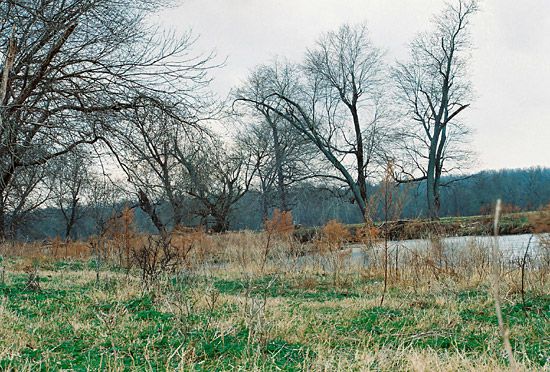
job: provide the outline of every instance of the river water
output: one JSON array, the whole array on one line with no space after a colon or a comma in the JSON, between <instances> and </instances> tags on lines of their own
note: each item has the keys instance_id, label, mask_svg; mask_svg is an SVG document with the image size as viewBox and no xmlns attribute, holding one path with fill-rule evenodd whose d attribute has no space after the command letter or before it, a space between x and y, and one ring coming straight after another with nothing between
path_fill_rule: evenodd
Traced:
<instances>
[{"instance_id":1,"label":"river water","mask_svg":"<svg viewBox=\"0 0 550 372\"><path fill-rule=\"evenodd\" d=\"M540 253L540 240L537 235L527 234L520 235L512 235L500 236L496 238L491 236L471 236L451 237L441 238L437 244L441 244L442 251L452 256L452 255L473 246L490 253L496 243L502 257L506 260L512 261L523 257L528 247L528 256L532 259L537 258ZM427 239L418 239L414 240L391 241L387 243L391 254L399 249L401 255L413 251L421 251L432 249L434 242ZM347 248L351 248L351 260L355 263L359 263L368 259L365 253L365 246L360 244L352 244ZM383 242L373 247L376 249L383 249Z\"/></svg>"}]
</instances>

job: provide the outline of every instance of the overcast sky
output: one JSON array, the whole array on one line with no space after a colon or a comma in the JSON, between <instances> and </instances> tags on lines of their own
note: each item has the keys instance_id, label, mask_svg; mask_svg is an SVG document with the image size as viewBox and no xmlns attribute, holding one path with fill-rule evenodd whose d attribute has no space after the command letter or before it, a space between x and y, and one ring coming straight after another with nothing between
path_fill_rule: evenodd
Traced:
<instances>
[{"instance_id":1,"label":"overcast sky","mask_svg":"<svg viewBox=\"0 0 550 372\"><path fill-rule=\"evenodd\" d=\"M338 28L341 24L367 22L373 42L387 51L387 60L392 62L407 55L407 44L418 32L430 29L430 17L443 8L444 0L182 0L181 6L158 14L156 21L183 31L190 28L201 37L196 46L197 53L215 49L220 60L227 57L226 66L215 74L214 90L224 97L231 87L238 85L256 65L269 62L277 55L300 62L307 47L312 46L321 33ZM481 9L474 21L472 32L475 48L472 53L471 69L476 98L468 112L463 117L474 131L472 147L479 155L476 169L494 169L550 165L550 0L481 0Z\"/></svg>"}]
</instances>

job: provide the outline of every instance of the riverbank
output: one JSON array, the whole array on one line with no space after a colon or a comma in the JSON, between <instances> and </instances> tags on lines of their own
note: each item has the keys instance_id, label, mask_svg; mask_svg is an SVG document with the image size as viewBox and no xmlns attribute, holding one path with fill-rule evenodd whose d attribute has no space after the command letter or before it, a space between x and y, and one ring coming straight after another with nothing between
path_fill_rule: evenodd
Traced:
<instances>
[{"instance_id":1,"label":"riverbank","mask_svg":"<svg viewBox=\"0 0 550 372\"><path fill-rule=\"evenodd\" d=\"M374 224L381 234L387 232L390 240L425 239L435 235L442 237L463 236L480 236L493 234L493 215L479 215L478 216L456 217L444 217L436 221L424 219L390 221L386 223L380 222ZM499 235L511 235L535 233L550 233L550 210L510 213L502 215L499 222ZM294 236L303 243L312 240L320 230L320 226L311 228L297 228ZM346 226L350 232L351 242L358 242L361 238L359 232L365 224L351 224Z\"/></svg>"}]
</instances>

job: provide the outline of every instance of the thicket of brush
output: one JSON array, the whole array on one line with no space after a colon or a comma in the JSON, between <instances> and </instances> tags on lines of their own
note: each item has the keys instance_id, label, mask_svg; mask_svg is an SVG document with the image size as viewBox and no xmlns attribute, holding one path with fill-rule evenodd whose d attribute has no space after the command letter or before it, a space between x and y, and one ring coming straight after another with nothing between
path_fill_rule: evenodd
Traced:
<instances>
[{"instance_id":1,"label":"thicket of brush","mask_svg":"<svg viewBox=\"0 0 550 372\"><path fill-rule=\"evenodd\" d=\"M472 239L465 249L455 250L435 235L426 248L408 249L384 239L384 232L370 224L357 231L361 244L348 246L349 230L335 220L327 223L313 240L305 244L295 240L291 214L276 211L262 233L244 232L210 236L200 230L180 229L156 236L138 235L132 228L132 212L128 210L111 223L105 233L86 242L51 241L47 244L5 244L0 247L0 369L34 370L67 369L144 369L148 370L231 369L390 370L504 370L509 367L495 313L492 270L497 267L499 298L517 369L531 370L549 367L550 301L550 238L545 234L535 235L521 256L510 257L501 252L496 263L490 247ZM539 227L549 223L541 219Z\"/></svg>"}]
</instances>

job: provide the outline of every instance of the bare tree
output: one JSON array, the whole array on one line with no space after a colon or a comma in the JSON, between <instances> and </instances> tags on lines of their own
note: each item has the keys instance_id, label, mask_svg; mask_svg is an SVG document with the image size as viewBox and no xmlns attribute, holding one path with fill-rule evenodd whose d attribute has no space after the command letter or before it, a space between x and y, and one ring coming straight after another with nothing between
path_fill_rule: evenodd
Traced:
<instances>
[{"instance_id":1,"label":"bare tree","mask_svg":"<svg viewBox=\"0 0 550 372\"><path fill-rule=\"evenodd\" d=\"M5 212L5 216L2 227L5 233L5 237L16 238L21 229L25 227L30 220L44 216L40 212L40 208L46 205L51 198L50 180L49 176L51 172L49 168L33 166L33 167L20 168L16 170L16 175L9 183L5 189L1 199L2 207Z\"/></svg>"},{"instance_id":2,"label":"bare tree","mask_svg":"<svg viewBox=\"0 0 550 372\"><path fill-rule=\"evenodd\" d=\"M163 229L175 227L181 224L185 215L184 206L188 176L188 171L178 158L178 149L199 148L202 143L206 143L210 133L199 124L196 118L186 118L180 110L176 111L158 102L154 105L138 107L125 118L126 126L117 131L116 139L111 141L114 152L118 154L118 161L128 178L129 183L138 195L144 210L152 219L157 228ZM170 219L161 218L157 210L164 202L170 206Z\"/></svg>"},{"instance_id":3,"label":"bare tree","mask_svg":"<svg viewBox=\"0 0 550 372\"><path fill-rule=\"evenodd\" d=\"M261 79L266 87L261 96L248 94L246 90L241 91L238 100L250 103L276 114L288 122L305 138L315 145L337 172L326 176L343 181L350 189L362 215L366 217L367 207L367 179L373 170L377 156L382 148L383 131L381 127L385 114L385 110L380 92L383 69L380 50L374 47L368 38L366 27L362 26L342 26L338 31L329 33L320 38L316 48L308 51L304 66L276 63L271 66L260 67L255 73L254 79Z\"/></svg>"},{"instance_id":4,"label":"bare tree","mask_svg":"<svg viewBox=\"0 0 550 372\"><path fill-rule=\"evenodd\" d=\"M203 217L203 222L207 225L209 216L215 220L211 229L215 232L222 232L228 230L230 223L230 215L236 204L245 194L249 189L255 169L250 167L249 154L225 147L220 141L214 138L210 143L204 142L198 148L190 149L175 148L177 159L187 170L188 177L186 192L201 204L202 208L197 213Z\"/></svg>"},{"instance_id":5,"label":"bare tree","mask_svg":"<svg viewBox=\"0 0 550 372\"><path fill-rule=\"evenodd\" d=\"M249 112L241 113L247 122L243 131L237 138L237 142L249 152L254 158L257 176L260 182L260 188L264 201L264 219L267 218L267 214L269 194L277 194L277 200L275 204L279 210L286 211L290 209L289 188L295 183L315 177L318 173L318 163L315 159L318 153L313 145L306 139L282 117L268 107L257 103ZM251 75L246 84L237 91L237 97L253 97L261 99L270 93L265 89L269 88L260 69Z\"/></svg>"},{"instance_id":6,"label":"bare tree","mask_svg":"<svg viewBox=\"0 0 550 372\"><path fill-rule=\"evenodd\" d=\"M52 197L54 204L60 211L64 221L64 235L65 239L76 239L75 226L79 220L83 218L86 212L86 200L84 200L85 195L90 187L90 177L91 155L82 149L79 151L76 149L68 153L53 160L49 168L55 168L50 171Z\"/></svg>"},{"instance_id":7,"label":"bare tree","mask_svg":"<svg viewBox=\"0 0 550 372\"><path fill-rule=\"evenodd\" d=\"M291 210L295 202L292 196L292 189L299 184L318 176L322 169L322 163L318 157L319 153L316 147L304 138L282 118L275 115L269 122L265 120L249 121L236 137L237 146L245 153L250 161L250 166L255 168L253 186L260 191L262 199L263 220L267 218L271 207L277 208L281 211Z\"/></svg>"},{"instance_id":8,"label":"bare tree","mask_svg":"<svg viewBox=\"0 0 550 372\"><path fill-rule=\"evenodd\" d=\"M382 52L374 46L368 37L367 29L365 25L352 26L344 25L336 32L331 32L323 36L318 42L316 48L308 51L305 66L307 72L318 80L322 93L335 102L330 102L329 109L336 111L339 105L343 105L349 116L342 119L336 117L333 122L329 121L330 128L329 135L336 139L330 144L334 153L341 156L351 156L353 160L360 197L361 201L367 201L367 182L379 152L382 148L382 140L380 124L380 119L383 114L381 103L380 88L383 76ZM351 126L347 123L351 115Z\"/></svg>"},{"instance_id":9,"label":"bare tree","mask_svg":"<svg viewBox=\"0 0 550 372\"><path fill-rule=\"evenodd\" d=\"M98 174L91 172L89 176L89 186L83 196L86 200L86 205L87 215L93 222L93 229L96 235L102 236L107 229L107 225L111 219L119 214L124 209L122 189L114 184L109 175L103 174Z\"/></svg>"},{"instance_id":10,"label":"bare tree","mask_svg":"<svg viewBox=\"0 0 550 372\"><path fill-rule=\"evenodd\" d=\"M244 151L249 154L249 166L256 170L253 182L259 190L261 197L262 220L267 220L269 213L269 209L271 202L271 195L275 188L277 172L276 171L276 161L274 161L272 142L272 133L267 126L260 124L249 124L237 137L238 146ZM281 206L286 200L286 188L279 190L279 200Z\"/></svg>"},{"instance_id":11,"label":"bare tree","mask_svg":"<svg viewBox=\"0 0 550 372\"><path fill-rule=\"evenodd\" d=\"M447 6L441 14L434 19L434 28L432 32L420 34L411 44L410 61L400 63L392 70L398 89L398 98L406 112L405 125L401 131L403 147L407 161L402 167L402 174L399 178L399 182L412 182L425 180L427 184L427 195L428 213L431 218L437 218L440 205L441 174L458 169L462 162L468 159L470 154L464 151L462 146L468 132L467 128L458 121L458 115L470 106L471 89L467 74L467 63L471 46L469 31L471 17L478 9L477 0L458 0Z\"/></svg>"},{"instance_id":12,"label":"bare tree","mask_svg":"<svg viewBox=\"0 0 550 372\"><path fill-rule=\"evenodd\" d=\"M69 152L81 144L90 144L105 140L106 132L119 123L116 115L145 103L144 97L170 97L174 102L183 103L188 101L189 87L204 78L205 71L204 60L191 57L188 53L193 40L189 33L180 38L152 27L145 20L149 12L167 1L123 0L7 0L0 2L0 55L2 75L0 89L0 199L4 199L11 182L19 173L19 169L43 165L53 158ZM4 226L5 209L0 208L0 226Z\"/></svg>"}]
</instances>

